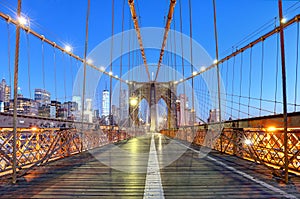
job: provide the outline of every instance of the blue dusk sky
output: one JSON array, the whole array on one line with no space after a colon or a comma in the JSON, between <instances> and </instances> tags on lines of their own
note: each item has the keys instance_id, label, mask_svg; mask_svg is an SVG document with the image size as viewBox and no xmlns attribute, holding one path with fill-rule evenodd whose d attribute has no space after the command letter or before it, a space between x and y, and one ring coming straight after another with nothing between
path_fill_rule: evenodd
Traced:
<instances>
[{"instance_id":1,"label":"blue dusk sky","mask_svg":"<svg viewBox=\"0 0 300 199\"><path fill-rule=\"evenodd\" d=\"M260 114L264 115L274 111L280 113L281 105L276 102L281 100L281 70L277 63L280 58L277 54L278 37L276 35L252 48L252 63L250 59L250 49L219 66L225 91L228 95L226 106L229 109L225 111L226 117L233 116L233 108L238 101L238 113L234 113L234 117L242 117L243 112L247 113L243 106L249 104L253 107L259 106L268 111ZM72 86L76 80L76 75L81 66L80 62L42 42L26 32L21 31L19 85L24 96L33 97L33 88L44 88L51 91L51 99L70 100L72 95ZM219 45L219 58L223 58L231 53L236 49L240 48L278 26L278 1L274 0L216 0L217 12L217 22ZM85 25L87 5L87 0L22 0L22 14L30 19L30 28L62 46L71 45L75 54L83 58L85 39ZM189 0L178 0L175 7L174 18L170 28L180 32L180 19L182 19L182 33L190 37L190 23L192 23L192 37L210 56L211 60L215 59L215 47L212 0L191 0L192 8L192 20L189 19ZM123 30L127 31L133 28L129 7L126 0L114 0L114 23L112 23L112 1L96 0L91 0L89 27L88 54L100 44L111 36L122 32L122 21L124 22ZM291 104L289 108L290 113L300 109L295 103L300 105L299 98L295 94L299 88L300 73L297 69L297 32L299 27L295 23L285 32L286 40L288 92L288 100ZM141 28L154 27L164 28L170 0L136 0L135 4ZM0 56L1 76L11 83L14 60L15 26L2 19L0 23ZM214 102L206 103L207 97L209 92L211 102L215 91L210 91L200 85L202 81L200 76L195 78L195 91L200 105L199 109L205 109L203 119L207 116L208 110L212 108ZM142 59L139 51L135 51L123 57L123 71L120 75L120 59L113 61L113 73L123 76L131 67L129 63L142 64ZM300 13L300 1L283 1L283 16L288 20ZM0 11L16 19L17 0L0 0ZM170 53L166 53L162 63L175 68L174 63L175 58L177 64L176 69L181 73L182 64L180 56L175 56ZM147 63L157 63L159 58L159 50L146 50ZM277 103L266 104L258 104L254 100L250 102L241 97L249 98L249 94L252 98L271 99ZM96 91L100 93L109 85L109 78L102 76ZM185 76L191 76L190 65L185 59L186 72ZM254 108L250 115L258 115ZM249 93L249 79L252 83ZM252 66L252 72L249 76L251 62ZM201 66L195 66L195 70L200 69ZM180 18L180 7L182 11L182 18ZM8 44L10 44L10 53L8 53ZM102 101L96 97L99 105ZM200 99L202 95L206 100ZM53 79L56 74L56 81ZM112 34L112 24L114 29ZM117 84L114 79L113 84Z\"/></svg>"}]
</instances>

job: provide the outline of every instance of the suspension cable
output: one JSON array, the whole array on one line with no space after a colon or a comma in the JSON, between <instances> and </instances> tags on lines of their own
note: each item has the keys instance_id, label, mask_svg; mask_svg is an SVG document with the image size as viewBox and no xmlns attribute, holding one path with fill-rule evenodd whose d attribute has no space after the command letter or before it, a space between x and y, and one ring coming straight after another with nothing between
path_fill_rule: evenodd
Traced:
<instances>
[{"instance_id":1,"label":"suspension cable","mask_svg":"<svg viewBox=\"0 0 300 199\"><path fill-rule=\"evenodd\" d=\"M125 4L125 0L123 0L122 9L122 28L121 45L121 49L120 66L120 75L119 73L120 78L122 77L123 63L123 50L124 34L124 20ZM121 108L122 92L122 81L120 81L119 98L119 123L120 123L123 113L122 115L123 110Z\"/></svg>"},{"instance_id":2,"label":"suspension cable","mask_svg":"<svg viewBox=\"0 0 300 199\"><path fill-rule=\"evenodd\" d=\"M8 41L7 45L8 51L8 66L9 80L9 84L12 91L12 85L11 70L11 62L10 58L11 60L10 49L10 28L9 19L7 22L7 27Z\"/></svg>"},{"instance_id":3,"label":"suspension cable","mask_svg":"<svg viewBox=\"0 0 300 199\"><path fill-rule=\"evenodd\" d=\"M142 41L142 39L141 35L138 20L138 16L137 18L134 2L134 0L128 0L128 3L130 8L132 19L134 23L134 25L136 32L139 43L141 53L143 58L144 63L144 67L145 66L149 81L150 81L150 75L148 66L146 57L145 52Z\"/></svg>"},{"instance_id":4,"label":"suspension cable","mask_svg":"<svg viewBox=\"0 0 300 199\"><path fill-rule=\"evenodd\" d=\"M66 51L66 49L52 41L46 38L42 35L38 33L31 29L30 28L29 26L20 26L20 29L22 29L29 32L32 35L42 40L46 43L58 49L62 52L67 54L72 57L78 60L83 63L85 62L85 60L77 55L76 55L70 51ZM4 14L5 13L0 12L0 17L8 22L9 22L17 26L19 23L18 21L13 19L8 15ZM98 67L91 63L86 63L86 66L88 66L108 76L110 76L108 72L102 70L101 67ZM125 82L126 81L120 78L121 77L112 76L115 79Z\"/></svg>"},{"instance_id":5,"label":"suspension cable","mask_svg":"<svg viewBox=\"0 0 300 199\"><path fill-rule=\"evenodd\" d=\"M45 91L45 74L44 59L44 40L42 40L42 46L41 44L42 50L42 74L43 88Z\"/></svg>"},{"instance_id":6,"label":"suspension cable","mask_svg":"<svg viewBox=\"0 0 300 199\"><path fill-rule=\"evenodd\" d=\"M72 89L74 85L73 68L72 70L73 66L72 58L70 55L69 59L70 57L70 69L71 81L72 84L71 87Z\"/></svg>"},{"instance_id":7,"label":"suspension cable","mask_svg":"<svg viewBox=\"0 0 300 199\"><path fill-rule=\"evenodd\" d=\"M113 71L112 64L114 42L114 0L112 0L112 27L111 32L112 30L111 34L112 38L111 41L111 45L110 50L111 48L110 55L110 72L112 72ZM110 103L109 112L109 125L112 125L113 121L112 120L112 75L110 75L110 81L109 98L109 105Z\"/></svg>"},{"instance_id":8,"label":"suspension cable","mask_svg":"<svg viewBox=\"0 0 300 199\"><path fill-rule=\"evenodd\" d=\"M176 0L171 0L170 2L168 15L167 17L167 21L165 26L164 37L163 35L163 40L161 48L160 55L159 59L156 73L154 81L156 81L158 76L159 71L161 66L162 60L164 54L164 50L166 45L168 36L168 32L169 32L173 16L174 10L176 4Z\"/></svg>"},{"instance_id":9,"label":"suspension cable","mask_svg":"<svg viewBox=\"0 0 300 199\"><path fill-rule=\"evenodd\" d=\"M15 184L17 179L17 149L18 151L17 142L17 95L18 84L19 62L19 51L20 37L20 33L21 25L18 23L16 23L16 40L15 45L16 43L15 53L14 72L14 91L13 120L13 141L12 146L13 144L12 157L12 167L13 171L12 178L12 183ZM19 18L21 15L21 0L18 0L18 3L17 14Z\"/></svg>"},{"instance_id":10,"label":"suspension cable","mask_svg":"<svg viewBox=\"0 0 300 199\"><path fill-rule=\"evenodd\" d=\"M56 69L57 71L56 66L56 48L53 47L53 54L54 68L54 84L55 98L56 102L57 100L57 79L56 74L57 76L56 71L57 73Z\"/></svg>"},{"instance_id":11,"label":"suspension cable","mask_svg":"<svg viewBox=\"0 0 300 199\"><path fill-rule=\"evenodd\" d=\"M66 86L67 88L66 83L66 66L65 62L66 62L65 58L65 54L63 54L63 63L64 67L63 68L64 82L64 100L66 103L67 95L67 89Z\"/></svg>"},{"instance_id":12,"label":"suspension cable","mask_svg":"<svg viewBox=\"0 0 300 199\"><path fill-rule=\"evenodd\" d=\"M83 143L82 139L83 133L83 128L84 114L85 102L86 78L86 70L87 60L86 62L88 47L88 30L89 24L90 6L90 0L88 0L87 5L88 3L87 8L86 17L85 26L86 24L85 31L85 43L83 65L84 63L84 72L83 81L82 96L82 100L81 109L82 107L81 114L81 134L80 132L81 140L81 151L83 151Z\"/></svg>"},{"instance_id":13,"label":"suspension cable","mask_svg":"<svg viewBox=\"0 0 300 199\"><path fill-rule=\"evenodd\" d=\"M31 88L30 73L30 45L29 38L29 34L27 31L26 33L27 49L27 61L28 77L28 87L30 99L32 99Z\"/></svg>"},{"instance_id":14,"label":"suspension cable","mask_svg":"<svg viewBox=\"0 0 300 199\"><path fill-rule=\"evenodd\" d=\"M231 87L232 85L231 90L232 91L231 102L232 102L233 102L234 86L235 81L234 83L235 75L235 68L234 70L235 66L235 63L236 57L235 55L233 59L233 63L232 70L233 68L232 75L232 83ZM232 110L233 106L233 103L232 103L231 104L231 119L233 116L232 112L233 108Z\"/></svg>"},{"instance_id":15,"label":"suspension cable","mask_svg":"<svg viewBox=\"0 0 300 199\"><path fill-rule=\"evenodd\" d=\"M292 18L288 21L280 26L274 29L260 37L246 45L241 48L237 49L229 55L221 59L220 60L218 63L222 63L228 60L246 50L254 46L267 38L268 38L273 35L278 33L281 30L283 30L288 27L294 23L299 21L300 19L300 14ZM192 75L182 80L185 81L186 81L192 78L193 77L200 75L205 72L215 67L215 64L213 64L209 66L204 70L200 72L195 75Z\"/></svg>"},{"instance_id":16,"label":"suspension cable","mask_svg":"<svg viewBox=\"0 0 300 199\"><path fill-rule=\"evenodd\" d=\"M260 81L261 79L260 86L260 108L259 115L260 117L262 112L261 110L262 106L262 102L263 86L263 82L264 66L264 40L262 41L261 52L262 59L261 62L261 77Z\"/></svg>"},{"instance_id":17,"label":"suspension cable","mask_svg":"<svg viewBox=\"0 0 300 199\"><path fill-rule=\"evenodd\" d=\"M189 0L189 23L190 27L189 25L190 37L190 65L191 75L193 72L193 57L192 36L193 38L192 31L192 5L191 0ZM191 79L192 83L192 111L195 112L194 95L194 77L193 75ZM193 115L193 126L194 124L194 119L195 119Z\"/></svg>"},{"instance_id":18,"label":"suspension cable","mask_svg":"<svg viewBox=\"0 0 300 199\"><path fill-rule=\"evenodd\" d=\"M179 0L180 7L179 5L180 11L180 34L181 32L180 36L181 50L181 56L182 72L182 77L183 75L182 79L186 78L185 77L185 69L184 58L183 37L183 30L182 13L182 0ZM186 95L186 85L184 81L183 83L183 93L185 97ZM182 120L184 124L185 126L185 120ZM180 120L180 124L182 125L182 123Z\"/></svg>"},{"instance_id":19,"label":"suspension cable","mask_svg":"<svg viewBox=\"0 0 300 199\"><path fill-rule=\"evenodd\" d=\"M295 68L296 66L295 77L295 92L294 107L294 112L298 111L297 110L297 99L298 83L298 70L299 62L298 64L299 58L299 22L297 22L297 35L296 50L296 63Z\"/></svg>"},{"instance_id":20,"label":"suspension cable","mask_svg":"<svg viewBox=\"0 0 300 199\"><path fill-rule=\"evenodd\" d=\"M278 81L278 76L279 60L279 34L277 34L276 49L276 64L275 79L275 99L274 110L274 114L276 114L277 104L277 97Z\"/></svg>"},{"instance_id":21,"label":"suspension cable","mask_svg":"<svg viewBox=\"0 0 300 199\"><path fill-rule=\"evenodd\" d=\"M241 53L241 59L240 63L241 61L240 66L240 81L239 96L239 108L238 117L240 120L240 106L241 102L242 88L242 82L243 84L242 79L242 75L243 61L243 53Z\"/></svg>"},{"instance_id":22,"label":"suspension cable","mask_svg":"<svg viewBox=\"0 0 300 199\"><path fill-rule=\"evenodd\" d=\"M248 96L248 119L250 115L250 101L251 97L250 99L251 91L252 75L252 49L253 49L251 46L250 50L250 54L249 63L250 61L249 66L249 81Z\"/></svg>"}]
</instances>

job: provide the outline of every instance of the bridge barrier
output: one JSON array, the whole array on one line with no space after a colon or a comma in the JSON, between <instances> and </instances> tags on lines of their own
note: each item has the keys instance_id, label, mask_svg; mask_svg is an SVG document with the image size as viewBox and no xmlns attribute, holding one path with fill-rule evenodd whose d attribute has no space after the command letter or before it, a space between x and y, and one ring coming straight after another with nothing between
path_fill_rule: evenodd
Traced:
<instances>
[{"instance_id":1,"label":"bridge barrier","mask_svg":"<svg viewBox=\"0 0 300 199\"><path fill-rule=\"evenodd\" d=\"M36 166L42 165L48 162L67 157L81 152L112 143L114 143L137 136L143 133L139 131L127 133L123 130L104 130L100 131L92 130L86 130L81 133L78 129L72 128L61 129L59 128L47 128L43 129L27 128L20 129L17 129L17 172L18 176L22 176L31 169ZM13 162L13 153L12 149L13 139L13 128L0 128L0 178L11 178Z\"/></svg>"},{"instance_id":2,"label":"bridge barrier","mask_svg":"<svg viewBox=\"0 0 300 199\"><path fill-rule=\"evenodd\" d=\"M227 154L234 155L243 159L256 162L265 166L273 171L273 174L283 177L283 170L285 161L283 144L284 138L284 132L283 128L265 129L267 128L239 128L229 127L223 128L221 135L216 138L208 139L208 137L215 137L208 135L212 133L206 126L197 126L195 127L190 127L175 129L169 129L161 130L160 133L174 139L183 140L201 147L204 146ZM300 175L300 129L296 128L288 128L288 149L289 171ZM194 128L194 133L192 129L192 128Z\"/></svg>"}]
</instances>

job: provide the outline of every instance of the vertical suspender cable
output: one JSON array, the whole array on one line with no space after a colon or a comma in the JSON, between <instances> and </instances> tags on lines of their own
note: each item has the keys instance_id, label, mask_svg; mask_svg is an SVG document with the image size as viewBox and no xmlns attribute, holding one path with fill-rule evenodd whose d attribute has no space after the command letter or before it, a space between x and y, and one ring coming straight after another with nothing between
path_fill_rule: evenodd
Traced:
<instances>
[{"instance_id":1,"label":"vertical suspender cable","mask_svg":"<svg viewBox=\"0 0 300 199\"><path fill-rule=\"evenodd\" d=\"M53 54L54 66L54 84L55 98L56 102L57 100L57 82L56 78L57 80L56 74L57 70L56 72L56 49L54 46L53 50Z\"/></svg>"},{"instance_id":2,"label":"vertical suspender cable","mask_svg":"<svg viewBox=\"0 0 300 199\"><path fill-rule=\"evenodd\" d=\"M128 68L127 66L128 70L128 81L130 81L130 72L131 66L130 68L131 62L131 52L132 54L131 49L131 34L129 34L128 45ZM131 15L129 12L129 22L128 20L129 29L130 29L132 28L131 23L132 22L131 19Z\"/></svg>"},{"instance_id":3,"label":"vertical suspender cable","mask_svg":"<svg viewBox=\"0 0 300 199\"><path fill-rule=\"evenodd\" d=\"M15 55L14 74L14 100L13 119L13 161L12 165L13 169L12 179L12 183L15 184L17 179L17 169L16 171L17 163L17 144L16 146L17 138L17 99L18 79L18 70L19 58L19 54L20 34L20 24L17 24L16 29L16 42ZM21 15L21 0L18 0L17 16L20 17Z\"/></svg>"},{"instance_id":4,"label":"vertical suspender cable","mask_svg":"<svg viewBox=\"0 0 300 199\"><path fill-rule=\"evenodd\" d=\"M45 91L45 74L44 59L44 39L42 39L42 77L43 81L42 79L43 83L43 88Z\"/></svg>"},{"instance_id":5,"label":"vertical suspender cable","mask_svg":"<svg viewBox=\"0 0 300 199\"><path fill-rule=\"evenodd\" d=\"M226 69L226 83L225 87L226 91L225 93L226 99L227 101L228 93L227 94L228 87L228 71L229 65L229 61L227 58ZM225 111L226 113L226 114L230 115L228 113L227 111L227 107ZM229 115L230 118L231 119L233 118L230 117Z\"/></svg>"},{"instance_id":6,"label":"vertical suspender cable","mask_svg":"<svg viewBox=\"0 0 300 199\"><path fill-rule=\"evenodd\" d=\"M181 56L182 72L182 77L183 75L182 79L186 78L185 77L185 73L184 56L184 52L183 48L184 50L183 43L183 30L182 13L182 0L179 0L180 8L180 31L181 35L180 33L181 47ZM183 82L183 92L185 98L186 95L186 84L187 83ZM183 120L182 121L180 117L180 124L182 125L186 125L186 123L185 116ZM185 106L183 110L185 111ZM183 115L182 113L181 115Z\"/></svg>"},{"instance_id":7,"label":"vertical suspender cable","mask_svg":"<svg viewBox=\"0 0 300 199\"><path fill-rule=\"evenodd\" d=\"M65 54L63 54L63 63L64 67L63 68L64 72L63 70L64 76L64 100L66 103L67 95L67 90L66 86L67 88L66 83L66 67L65 60L66 62L65 58Z\"/></svg>"},{"instance_id":8,"label":"vertical suspender cable","mask_svg":"<svg viewBox=\"0 0 300 199\"><path fill-rule=\"evenodd\" d=\"M287 120L287 105L286 80L286 76L285 57L284 36L284 32L283 27L281 22L283 17L282 8L282 0L278 0L279 17L280 29L280 34L281 54L282 73L282 77L283 105L283 110L284 130L284 153L285 173L284 180L285 178L285 183L288 183L288 167L289 163L288 154L288 150L287 143L288 145L287 129L288 125Z\"/></svg>"},{"instance_id":9,"label":"vertical suspender cable","mask_svg":"<svg viewBox=\"0 0 300 199\"><path fill-rule=\"evenodd\" d=\"M251 45L250 51L250 55L249 62L250 60L249 67L249 81L248 96L248 119L250 115L250 103L251 97L250 99L251 91L252 75L252 47Z\"/></svg>"},{"instance_id":10,"label":"vertical suspender cable","mask_svg":"<svg viewBox=\"0 0 300 199\"><path fill-rule=\"evenodd\" d=\"M278 75L279 59L279 34L277 34L277 39L276 43L277 41L276 50L276 65L275 80L275 99L274 110L274 114L276 114L277 104L277 97L278 81Z\"/></svg>"},{"instance_id":11,"label":"vertical suspender cable","mask_svg":"<svg viewBox=\"0 0 300 199\"><path fill-rule=\"evenodd\" d=\"M66 103L67 99L67 85L66 87L67 83L67 79L66 68L66 62L65 64L66 60L65 61L66 58L64 53L63 56L63 65L64 69L63 67L64 71L64 91L65 95L64 99Z\"/></svg>"},{"instance_id":12,"label":"vertical suspender cable","mask_svg":"<svg viewBox=\"0 0 300 199\"><path fill-rule=\"evenodd\" d=\"M297 23L297 39L296 46L297 44L296 49L296 63L295 68L296 66L295 77L295 92L294 90L295 94L293 95L295 95L294 102L294 112L298 111L297 110L297 98L298 82L298 70L299 62L298 64L299 58L299 20Z\"/></svg>"},{"instance_id":13,"label":"vertical suspender cable","mask_svg":"<svg viewBox=\"0 0 300 199\"><path fill-rule=\"evenodd\" d=\"M32 99L31 91L31 87L30 74L30 47L29 38L29 34L27 31L26 35L27 45L27 58L28 64L27 62L28 70L28 87L30 99Z\"/></svg>"},{"instance_id":14,"label":"vertical suspender cable","mask_svg":"<svg viewBox=\"0 0 300 199\"><path fill-rule=\"evenodd\" d=\"M239 97L239 104L238 115L238 119L240 119L240 115L241 111L240 109L241 105L242 88L242 70L243 66L242 68L243 64L243 51L241 54L240 72L240 82Z\"/></svg>"},{"instance_id":15,"label":"vertical suspender cable","mask_svg":"<svg viewBox=\"0 0 300 199\"><path fill-rule=\"evenodd\" d=\"M81 134L80 132L81 140L81 151L83 151L83 129L84 111L85 96L86 78L86 61L88 46L88 27L89 23L90 7L90 0L88 0L87 10L86 17L85 37L85 41L84 58L84 72L83 81L82 98L82 106L81 115L82 113L81 120Z\"/></svg>"},{"instance_id":16,"label":"vertical suspender cable","mask_svg":"<svg viewBox=\"0 0 300 199\"><path fill-rule=\"evenodd\" d=\"M125 4L125 0L123 0L122 11L122 30L121 45L121 49L120 66L120 75L119 73L120 78L122 78L123 62L123 49L124 33L124 18ZM123 110L121 108L121 101L126 99L122 99L122 81L120 81L119 99L119 125L122 118L123 112Z\"/></svg>"},{"instance_id":17,"label":"vertical suspender cable","mask_svg":"<svg viewBox=\"0 0 300 199\"><path fill-rule=\"evenodd\" d=\"M193 52L192 43L193 45L192 40L192 7L191 0L189 0L189 14L190 30L190 53L192 54L190 54L191 74L193 73ZM191 80L192 82L192 106L191 110L193 115L192 116L192 120L193 124L192 124L194 127L195 119L194 115L195 111L194 96L194 78L193 75Z\"/></svg>"},{"instance_id":18,"label":"vertical suspender cable","mask_svg":"<svg viewBox=\"0 0 300 199\"><path fill-rule=\"evenodd\" d=\"M218 61L218 34L217 29L216 6L215 0L213 0L214 14L214 33L215 37L216 51L216 64L217 72L218 90L218 99L219 119L218 117L219 123L219 130L221 134L222 129L221 122L222 122L221 113L222 115L221 105L221 101L220 86L221 88L220 81L220 74ZM221 146L221 153L222 151L222 134L220 138Z\"/></svg>"},{"instance_id":19,"label":"vertical suspender cable","mask_svg":"<svg viewBox=\"0 0 300 199\"><path fill-rule=\"evenodd\" d=\"M70 71L72 86L71 84L72 87L70 88L73 88L74 80L73 76L73 72L72 65L73 65L72 61L72 57L70 55Z\"/></svg>"},{"instance_id":20,"label":"vertical suspender cable","mask_svg":"<svg viewBox=\"0 0 300 199\"><path fill-rule=\"evenodd\" d=\"M233 112L232 114L233 110L233 104L234 98L233 100L234 92L234 83L235 71L234 73L235 69L234 71L235 65L235 61L236 57L235 55L233 59L232 76L233 76L232 79L232 83L231 92L232 90L231 97L231 118L233 118Z\"/></svg>"},{"instance_id":21,"label":"vertical suspender cable","mask_svg":"<svg viewBox=\"0 0 300 199\"><path fill-rule=\"evenodd\" d=\"M11 72L11 65L10 58L11 60L10 51L10 35L9 20L7 23L7 27L8 41L7 45L8 51L8 67L9 79L9 83L10 87L12 87L12 83Z\"/></svg>"},{"instance_id":22,"label":"vertical suspender cable","mask_svg":"<svg viewBox=\"0 0 300 199\"><path fill-rule=\"evenodd\" d=\"M259 116L261 116L262 110L262 101L263 87L263 83L264 67L264 40L262 40L262 45L261 50L262 50L261 54L262 58L261 65L261 79L260 79L261 81L260 84L261 82L260 87L260 105L259 112Z\"/></svg>"},{"instance_id":23,"label":"vertical suspender cable","mask_svg":"<svg viewBox=\"0 0 300 199\"><path fill-rule=\"evenodd\" d=\"M113 54L114 40L114 0L112 0L112 35L111 44L110 61L110 72L112 72L112 58ZM110 75L110 83L109 100L109 105L110 103L109 112L109 125L112 125L112 109L111 111L112 107L112 75Z\"/></svg>"}]
</instances>

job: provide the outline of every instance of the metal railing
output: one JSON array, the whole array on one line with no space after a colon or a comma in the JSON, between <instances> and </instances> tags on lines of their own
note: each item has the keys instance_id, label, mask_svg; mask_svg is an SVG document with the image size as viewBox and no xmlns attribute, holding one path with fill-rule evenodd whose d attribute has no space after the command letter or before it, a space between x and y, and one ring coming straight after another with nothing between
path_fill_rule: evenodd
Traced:
<instances>
[{"instance_id":1,"label":"metal railing","mask_svg":"<svg viewBox=\"0 0 300 199\"><path fill-rule=\"evenodd\" d=\"M283 170L285 163L284 149L283 145L284 141L284 132L283 128L241 128L229 127L223 128L221 134L211 129L215 128L210 128L210 124L206 126L201 126L193 127L195 130L193 131L192 127L183 128L178 129L162 130L161 133L172 138L186 141L200 146L204 146L224 153L237 156L244 159L256 162L265 166L274 171L274 174L283 177ZM289 128L287 133L288 139L288 164L289 172L300 174L300 128ZM221 140L222 142L222 151L221 148Z\"/></svg>"},{"instance_id":2,"label":"metal railing","mask_svg":"<svg viewBox=\"0 0 300 199\"><path fill-rule=\"evenodd\" d=\"M48 162L66 157L91 149L134 137L143 133L142 132L136 131L128 133L121 130L101 130L103 131L87 130L82 133L78 130L74 128L70 129L48 128L43 129L27 128L19 128L17 131L17 170L18 176L25 174L28 170L36 166L42 165ZM0 177L8 177L12 174L13 160L12 152L13 134L13 128L2 128L0 131Z\"/></svg>"}]
</instances>

